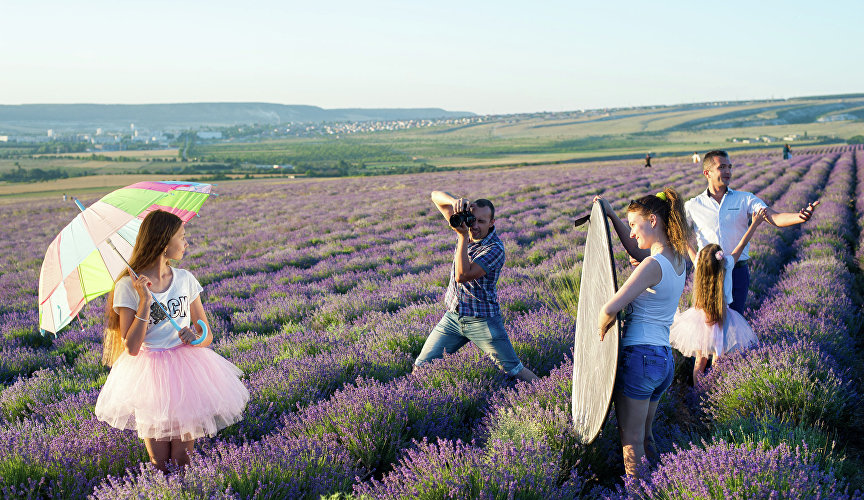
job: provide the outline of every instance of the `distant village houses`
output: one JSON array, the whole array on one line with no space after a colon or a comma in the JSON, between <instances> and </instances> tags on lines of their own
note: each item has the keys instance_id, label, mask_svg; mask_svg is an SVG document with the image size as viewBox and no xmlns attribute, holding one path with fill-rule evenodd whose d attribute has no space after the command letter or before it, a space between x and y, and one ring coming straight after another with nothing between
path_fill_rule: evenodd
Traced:
<instances>
[{"instance_id":1,"label":"distant village houses","mask_svg":"<svg viewBox=\"0 0 864 500\"><path fill-rule=\"evenodd\" d=\"M221 131L198 131L196 134L198 138L206 140L222 139L223 135Z\"/></svg>"}]
</instances>

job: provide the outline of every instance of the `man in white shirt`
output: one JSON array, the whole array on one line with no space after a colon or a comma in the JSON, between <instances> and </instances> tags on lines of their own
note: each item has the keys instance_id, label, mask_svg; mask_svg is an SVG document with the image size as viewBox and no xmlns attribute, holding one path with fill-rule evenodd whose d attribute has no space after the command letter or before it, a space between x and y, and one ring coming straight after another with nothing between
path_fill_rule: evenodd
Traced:
<instances>
[{"instance_id":1,"label":"man in white shirt","mask_svg":"<svg viewBox=\"0 0 864 500\"><path fill-rule=\"evenodd\" d=\"M765 220L777 227L785 227L806 222L811 216L819 201L813 202L797 213L781 213L772 209L752 193L732 190L728 187L732 172L732 164L726 152L715 150L705 154L703 161L703 174L708 182L707 189L685 203L685 210L688 221L693 228L699 250L710 243L718 243L725 252L731 252L737 245L749 227L751 217L760 207L765 207ZM742 314L745 308L750 278L748 263L749 243L742 253L732 272L732 302L728 307ZM696 262L697 251L690 245L689 252L692 261Z\"/></svg>"},{"instance_id":2,"label":"man in white shirt","mask_svg":"<svg viewBox=\"0 0 864 500\"><path fill-rule=\"evenodd\" d=\"M694 164L699 163L701 160L700 155L697 153L699 152L694 152L692 156L692 160Z\"/></svg>"}]
</instances>

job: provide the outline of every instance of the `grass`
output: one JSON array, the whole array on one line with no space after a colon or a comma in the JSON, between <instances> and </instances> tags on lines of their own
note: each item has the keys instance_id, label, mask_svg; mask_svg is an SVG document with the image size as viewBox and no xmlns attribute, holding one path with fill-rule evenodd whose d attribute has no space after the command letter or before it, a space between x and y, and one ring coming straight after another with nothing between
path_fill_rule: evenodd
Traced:
<instances>
[{"instance_id":1,"label":"grass","mask_svg":"<svg viewBox=\"0 0 864 500\"><path fill-rule=\"evenodd\" d=\"M120 174L116 175L106 175L86 176L35 183L6 183L0 182L0 205L7 203L14 203L26 198L47 198L54 197L61 198L63 193L72 196L80 197L86 195L101 196L115 189L146 180L155 180L178 179L193 181L208 177L204 175L190 175L174 176L163 174ZM249 179L270 179L274 182L280 183L295 182L303 182L308 180L301 177L295 179L252 174ZM229 175L230 179L216 181L217 185L233 182L241 182L246 181L245 174Z\"/></svg>"}]
</instances>

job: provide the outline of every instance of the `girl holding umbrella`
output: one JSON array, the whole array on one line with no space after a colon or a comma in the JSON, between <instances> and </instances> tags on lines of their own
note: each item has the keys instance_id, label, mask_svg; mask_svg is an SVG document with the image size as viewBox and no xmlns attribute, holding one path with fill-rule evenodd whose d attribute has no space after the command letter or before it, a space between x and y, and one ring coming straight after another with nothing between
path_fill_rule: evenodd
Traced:
<instances>
[{"instance_id":1,"label":"girl holding umbrella","mask_svg":"<svg viewBox=\"0 0 864 500\"><path fill-rule=\"evenodd\" d=\"M218 430L238 421L249 398L249 392L238 378L241 370L205 346L211 342L212 336L199 343L195 341L206 331L206 315L199 295L203 288L189 271L172 267L168 262L181 259L187 247L183 220L175 214L155 209L144 218L136 239L129 264L132 273L125 271L117 281L107 300L103 361L112 368L95 406L96 417L119 429L135 429L144 442L152 463L160 470L167 471L168 459L183 467L187 464L196 438L214 435ZM204 328L199 332L193 325L202 321Z\"/></svg>"}]
</instances>

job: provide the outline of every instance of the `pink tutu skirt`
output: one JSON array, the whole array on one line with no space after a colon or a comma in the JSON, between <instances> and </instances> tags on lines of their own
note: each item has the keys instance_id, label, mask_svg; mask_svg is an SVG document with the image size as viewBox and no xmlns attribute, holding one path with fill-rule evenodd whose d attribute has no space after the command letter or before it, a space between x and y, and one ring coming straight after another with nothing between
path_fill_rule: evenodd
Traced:
<instances>
[{"instance_id":1,"label":"pink tutu skirt","mask_svg":"<svg viewBox=\"0 0 864 500\"><path fill-rule=\"evenodd\" d=\"M686 356L698 356L707 357L711 355L716 357L733 350L747 348L757 343L757 338L745 319L737 312L726 307L725 325L714 324L710 325L706 324L704 311L694 308L676 314L670 330L670 345Z\"/></svg>"},{"instance_id":2,"label":"pink tutu skirt","mask_svg":"<svg viewBox=\"0 0 864 500\"><path fill-rule=\"evenodd\" d=\"M249 392L238 377L243 373L233 364L208 348L181 345L167 350L149 350L143 347L135 357L123 352L114 364L98 397L95 408L97 418L118 429L135 429L140 437L165 441L176 439L187 441L205 436L213 436L219 430L239 421L249 397Z\"/></svg>"}]
</instances>

